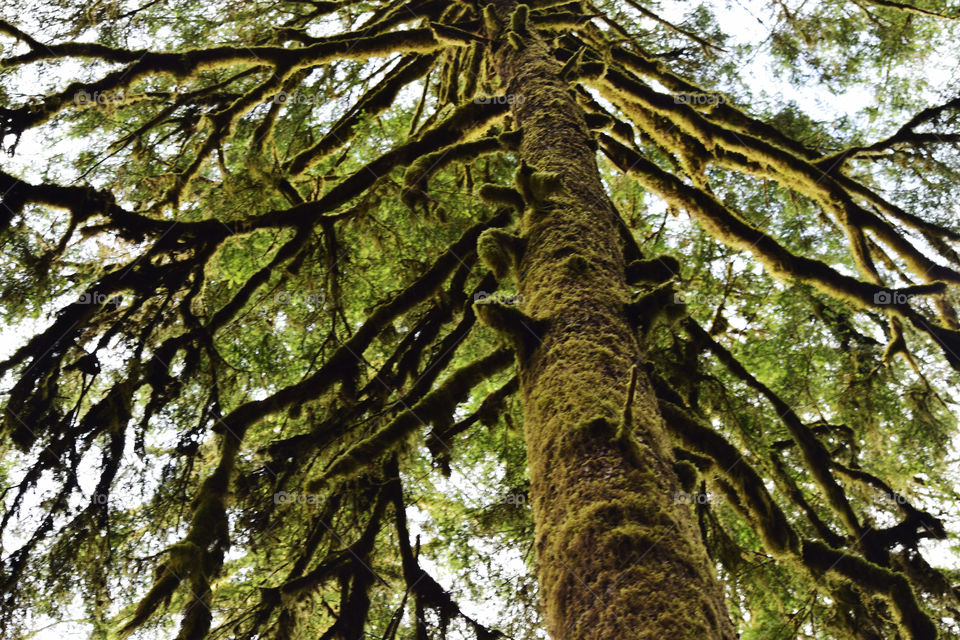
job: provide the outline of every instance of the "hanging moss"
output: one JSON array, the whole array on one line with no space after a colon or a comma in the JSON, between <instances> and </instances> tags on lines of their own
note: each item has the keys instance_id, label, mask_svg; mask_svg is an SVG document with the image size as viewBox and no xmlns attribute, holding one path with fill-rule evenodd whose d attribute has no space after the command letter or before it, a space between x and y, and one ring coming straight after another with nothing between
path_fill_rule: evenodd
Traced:
<instances>
[{"instance_id":1,"label":"hanging moss","mask_svg":"<svg viewBox=\"0 0 960 640\"><path fill-rule=\"evenodd\" d=\"M686 462L690 463L698 474L703 475L709 474L716 470L716 466L715 462L711 457L700 455L686 449L679 447L673 447L674 458L678 461Z\"/></svg>"},{"instance_id":2,"label":"hanging moss","mask_svg":"<svg viewBox=\"0 0 960 640\"><path fill-rule=\"evenodd\" d=\"M525 4L530 6L534 12L543 12L548 13L546 9L554 9L565 6L581 6L580 2L572 2L569 0L531 0Z\"/></svg>"},{"instance_id":3,"label":"hanging moss","mask_svg":"<svg viewBox=\"0 0 960 640\"><path fill-rule=\"evenodd\" d=\"M473 99L476 94L478 85L480 78L481 68L484 56L484 46L480 43L474 43L471 47L467 55L465 66L465 70L459 90L459 102L462 103Z\"/></svg>"},{"instance_id":4,"label":"hanging moss","mask_svg":"<svg viewBox=\"0 0 960 640\"><path fill-rule=\"evenodd\" d=\"M737 496L744 501L744 514L758 533L768 551L780 557L796 557L800 552L800 540L780 508L766 490L760 477L739 452L719 434L684 410L670 402L660 402L659 406L672 432L678 436L684 448L709 457L716 461L716 466Z\"/></svg>"},{"instance_id":5,"label":"hanging moss","mask_svg":"<svg viewBox=\"0 0 960 640\"><path fill-rule=\"evenodd\" d=\"M730 160L738 169L770 177L808 196L833 214L844 229L855 236L868 228L896 251L912 271L926 279L940 279L960 283L960 272L936 263L926 256L892 226L877 215L861 206L844 187L842 182L827 176L808 161L751 133L737 133L710 121L692 108L656 91L619 69L615 69L604 75L605 86L611 89L613 101L623 104L621 97L625 93L644 108L667 119L686 135L696 140L711 152L718 160ZM861 261L858 267L869 272L869 267ZM748 165L741 164L738 158L746 158ZM717 153L724 149L731 154Z\"/></svg>"},{"instance_id":6,"label":"hanging moss","mask_svg":"<svg viewBox=\"0 0 960 640\"><path fill-rule=\"evenodd\" d=\"M701 478L698 469L693 463L683 460L674 462L673 469L677 476L681 488L685 493L692 494Z\"/></svg>"},{"instance_id":7,"label":"hanging moss","mask_svg":"<svg viewBox=\"0 0 960 640\"><path fill-rule=\"evenodd\" d=\"M535 208L551 197L559 193L563 186L560 174L554 171L539 171L522 161L515 173L514 179L518 189L527 205ZM564 107L566 102L561 103Z\"/></svg>"},{"instance_id":8,"label":"hanging moss","mask_svg":"<svg viewBox=\"0 0 960 640\"><path fill-rule=\"evenodd\" d=\"M633 261L627 265L626 274L627 282L634 285L647 284L661 284L670 280L677 276L680 271L680 262L672 256L666 254L650 259Z\"/></svg>"},{"instance_id":9,"label":"hanging moss","mask_svg":"<svg viewBox=\"0 0 960 640\"><path fill-rule=\"evenodd\" d=\"M589 113L585 115L585 121L588 128L594 131L601 130L605 130L611 127L614 123L614 119L607 114L595 113Z\"/></svg>"},{"instance_id":10,"label":"hanging moss","mask_svg":"<svg viewBox=\"0 0 960 640\"><path fill-rule=\"evenodd\" d=\"M529 178L529 188L535 204L538 204L559 193L563 185L560 174L556 172L545 172L539 171L531 174Z\"/></svg>"},{"instance_id":11,"label":"hanging moss","mask_svg":"<svg viewBox=\"0 0 960 640\"><path fill-rule=\"evenodd\" d=\"M643 294L635 300L626 305L625 309L627 317L633 325L637 327L640 334L645 340L659 324L671 326L687 316L687 306L678 300L672 283L667 282L658 286L651 291Z\"/></svg>"},{"instance_id":12,"label":"hanging moss","mask_svg":"<svg viewBox=\"0 0 960 640\"><path fill-rule=\"evenodd\" d=\"M515 306L503 304L497 301L477 302L474 307L478 317L486 325L498 332L513 348L521 360L528 359L541 343L548 324L546 321L535 320L526 315Z\"/></svg>"},{"instance_id":13,"label":"hanging moss","mask_svg":"<svg viewBox=\"0 0 960 640\"><path fill-rule=\"evenodd\" d=\"M481 185L478 191L479 197L486 202L495 205L510 207L519 212L523 211L526 205L521 193L512 188L488 183Z\"/></svg>"},{"instance_id":14,"label":"hanging moss","mask_svg":"<svg viewBox=\"0 0 960 640\"><path fill-rule=\"evenodd\" d=\"M623 409L620 422L618 429L617 437L622 440L631 437L634 428L633 413L633 408L638 377L638 369L636 365L632 365L630 372L630 377Z\"/></svg>"},{"instance_id":15,"label":"hanging moss","mask_svg":"<svg viewBox=\"0 0 960 640\"><path fill-rule=\"evenodd\" d=\"M845 494L831 472L831 456L822 443L792 409L776 394L768 387L747 371L739 361L724 347L715 341L702 327L691 320L686 323L687 330L707 347L731 372L765 397L771 404L781 422L787 429L799 447L804 463L813 479L821 489L826 500L851 535L859 540L863 534L862 527Z\"/></svg>"},{"instance_id":16,"label":"hanging moss","mask_svg":"<svg viewBox=\"0 0 960 640\"><path fill-rule=\"evenodd\" d=\"M804 540L802 547L802 561L807 568L820 574L829 573L840 576L867 593L886 597L896 613L901 632L911 640L936 640L938 635L936 626L927 614L922 610L915 597L908 581L904 575L876 565L855 555L831 548L819 541Z\"/></svg>"},{"instance_id":17,"label":"hanging moss","mask_svg":"<svg viewBox=\"0 0 960 640\"><path fill-rule=\"evenodd\" d=\"M482 11L485 31L489 34L499 32L501 23L496 14L493 4L485 4Z\"/></svg>"},{"instance_id":18,"label":"hanging moss","mask_svg":"<svg viewBox=\"0 0 960 640\"><path fill-rule=\"evenodd\" d=\"M765 266L774 277L786 280L792 279L811 284L824 293L862 308L879 307L887 312L909 320L916 328L930 336L940 346L947 361L956 371L960 369L960 332L933 325L906 304L885 304L890 292L882 287L842 274L820 261L793 254L771 237L747 223L708 193L695 187L683 184L680 180L611 138L601 134L605 150L617 165L637 177L640 182L675 205L688 211L714 236L732 248L749 251Z\"/></svg>"},{"instance_id":19,"label":"hanging moss","mask_svg":"<svg viewBox=\"0 0 960 640\"><path fill-rule=\"evenodd\" d=\"M579 28L588 23L594 16L580 12L575 12L558 10L546 13L533 15L530 21L538 30L563 32L568 29L574 29Z\"/></svg>"},{"instance_id":20,"label":"hanging moss","mask_svg":"<svg viewBox=\"0 0 960 640\"><path fill-rule=\"evenodd\" d=\"M514 272L522 258L524 242L521 238L499 229L489 229L479 236L477 247L478 256L493 273L500 282Z\"/></svg>"},{"instance_id":21,"label":"hanging moss","mask_svg":"<svg viewBox=\"0 0 960 640\"><path fill-rule=\"evenodd\" d=\"M450 469L449 464L454 438L458 435L469 429L478 422L484 426L489 427L495 426L504 411L507 399L519 389L519 379L515 376L498 389L487 396L481 403L478 409L465 418L453 424L440 427L435 426L426 437L425 443L436 463L440 465L445 475L449 476Z\"/></svg>"},{"instance_id":22,"label":"hanging moss","mask_svg":"<svg viewBox=\"0 0 960 640\"><path fill-rule=\"evenodd\" d=\"M455 94L459 80L456 67L456 52L452 50L445 51L443 64L441 65L440 82L437 92L438 98L438 104L441 108L445 105L455 101L455 97L451 99L452 94Z\"/></svg>"},{"instance_id":23,"label":"hanging moss","mask_svg":"<svg viewBox=\"0 0 960 640\"><path fill-rule=\"evenodd\" d=\"M411 408L406 410L378 431L353 445L331 462L321 475L308 483L308 490L317 491L335 478L344 476L363 466L370 465L384 456L399 442L421 426L448 420L458 404L464 402L470 390L479 383L507 367L513 360L512 351L505 349L499 349L486 356L474 361L451 374L444 382Z\"/></svg>"},{"instance_id":24,"label":"hanging moss","mask_svg":"<svg viewBox=\"0 0 960 640\"><path fill-rule=\"evenodd\" d=\"M427 184L431 176L453 163L473 160L483 155L495 152L502 148L501 136L489 136L480 139L451 145L420 156L412 163L408 167L404 174L401 200L412 209L428 200L427 189Z\"/></svg>"},{"instance_id":25,"label":"hanging moss","mask_svg":"<svg viewBox=\"0 0 960 640\"><path fill-rule=\"evenodd\" d=\"M575 73L571 69L571 79L588 80L598 80L604 78L607 73L607 65L605 62L593 60L586 60L579 63L575 68Z\"/></svg>"},{"instance_id":26,"label":"hanging moss","mask_svg":"<svg viewBox=\"0 0 960 640\"><path fill-rule=\"evenodd\" d=\"M194 587L205 587L198 593L194 591L192 600L208 598L208 581L220 571L229 542L229 536L226 503L230 480L241 443L234 433L221 437L220 458L215 469L202 483L193 502L193 512L187 533L181 542L168 547L168 561L158 572L158 576L152 588L140 601L132 618L120 631L123 638L142 626L153 613L160 602L168 600L182 582L187 581ZM194 606L200 603L192 603L183 618L178 640L196 640L204 636L209 627L212 616L209 606ZM194 613L196 607L201 611Z\"/></svg>"},{"instance_id":27,"label":"hanging moss","mask_svg":"<svg viewBox=\"0 0 960 640\"><path fill-rule=\"evenodd\" d=\"M450 25L437 22L432 22L430 26L439 41L448 44L461 47L465 45L474 45L483 39L470 32Z\"/></svg>"},{"instance_id":28,"label":"hanging moss","mask_svg":"<svg viewBox=\"0 0 960 640\"><path fill-rule=\"evenodd\" d=\"M319 141L298 153L284 165L284 170L295 176L301 174L353 140L363 119L375 116L390 107L403 87L428 73L436 59L436 54L413 54L402 59L397 65L396 69L364 94L331 128Z\"/></svg>"},{"instance_id":29,"label":"hanging moss","mask_svg":"<svg viewBox=\"0 0 960 640\"><path fill-rule=\"evenodd\" d=\"M183 574L165 565L160 566L156 580L146 595L141 599L130 620L119 632L121 638L126 638L147 621L170 597L179 585Z\"/></svg>"},{"instance_id":30,"label":"hanging moss","mask_svg":"<svg viewBox=\"0 0 960 640\"><path fill-rule=\"evenodd\" d=\"M579 77L580 71L579 67L584 54L586 50L586 46L582 46L571 56L566 60L559 73L560 78L564 80L568 80L574 77Z\"/></svg>"},{"instance_id":31,"label":"hanging moss","mask_svg":"<svg viewBox=\"0 0 960 640\"><path fill-rule=\"evenodd\" d=\"M519 35L529 35L528 23L530 8L527 4L517 4L510 16L510 29Z\"/></svg>"}]
</instances>

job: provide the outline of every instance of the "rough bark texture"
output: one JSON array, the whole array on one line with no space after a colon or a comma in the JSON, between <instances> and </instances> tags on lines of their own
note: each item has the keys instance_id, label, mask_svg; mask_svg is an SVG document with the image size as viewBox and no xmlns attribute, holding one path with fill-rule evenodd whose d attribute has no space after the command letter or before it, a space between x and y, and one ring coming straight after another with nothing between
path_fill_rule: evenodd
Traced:
<instances>
[{"instance_id":1,"label":"rough bark texture","mask_svg":"<svg viewBox=\"0 0 960 640\"><path fill-rule=\"evenodd\" d=\"M488 24L498 75L513 103L514 124L522 130L521 159L538 171L557 172L563 189L525 212L521 227L527 245L519 266L519 286L527 316L548 323L541 341L520 366L540 587L547 628L553 640L594 639L734 639L721 588L705 551L690 507L675 500L679 487L662 423L649 382L640 375L632 408L634 424L630 440L617 436L633 365L640 361L640 346L623 310L629 296L616 211L602 189L593 146L581 110L559 76L560 68L541 39L527 33L509 34L514 3L497 1L498 25Z\"/></svg>"}]
</instances>

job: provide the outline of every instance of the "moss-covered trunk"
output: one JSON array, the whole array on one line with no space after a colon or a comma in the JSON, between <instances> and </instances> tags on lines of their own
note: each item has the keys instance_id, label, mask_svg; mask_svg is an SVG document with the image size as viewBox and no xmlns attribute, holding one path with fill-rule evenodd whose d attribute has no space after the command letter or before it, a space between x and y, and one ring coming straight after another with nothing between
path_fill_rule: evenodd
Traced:
<instances>
[{"instance_id":1,"label":"moss-covered trunk","mask_svg":"<svg viewBox=\"0 0 960 640\"><path fill-rule=\"evenodd\" d=\"M512 102L515 125L522 129L521 159L538 171L557 172L563 188L523 215L522 234L527 243L519 267L519 286L525 314L548 323L541 341L520 366L541 597L549 633L554 640L687 639L707 640L735 638L720 587L706 554L690 507L674 500L679 488L663 426L649 382L640 375L632 408L635 446L627 446L615 435L623 413L632 367L640 360L640 348L623 309L629 294L616 212L602 187L591 140L582 112L559 75L560 68L541 39L523 31L519 20L511 21L513 2L496 0L497 24L488 13L488 28L500 80Z\"/></svg>"}]
</instances>

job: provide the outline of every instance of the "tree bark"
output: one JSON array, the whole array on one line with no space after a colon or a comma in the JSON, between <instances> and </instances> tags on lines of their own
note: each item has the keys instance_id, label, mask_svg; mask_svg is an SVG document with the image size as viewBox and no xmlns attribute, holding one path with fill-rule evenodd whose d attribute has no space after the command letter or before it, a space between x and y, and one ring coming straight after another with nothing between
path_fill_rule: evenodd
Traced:
<instances>
[{"instance_id":1,"label":"tree bark","mask_svg":"<svg viewBox=\"0 0 960 640\"><path fill-rule=\"evenodd\" d=\"M729 640L736 637L724 603L723 592L704 548L690 505L675 500L680 490L665 429L649 381L640 373L632 405L632 443L618 435L632 369L641 359L640 345L623 308L629 297L618 217L602 186L593 143L580 108L559 73L560 67L541 38L526 32L508 37L515 1L494 0L498 24L487 24L496 70L511 102L515 125L523 131L519 157L538 171L557 172L563 188L524 213L520 227L527 246L518 265L518 281L525 315L547 324L531 354L521 358L519 371L530 474L540 593L548 632L554 640L665 639Z\"/></svg>"}]
</instances>

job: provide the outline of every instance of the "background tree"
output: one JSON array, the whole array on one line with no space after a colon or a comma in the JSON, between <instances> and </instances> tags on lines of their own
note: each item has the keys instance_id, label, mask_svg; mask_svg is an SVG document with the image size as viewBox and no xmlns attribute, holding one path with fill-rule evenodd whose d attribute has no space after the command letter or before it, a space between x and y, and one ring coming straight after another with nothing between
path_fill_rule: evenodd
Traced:
<instances>
[{"instance_id":1,"label":"background tree","mask_svg":"<svg viewBox=\"0 0 960 640\"><path fill-rule=\"evenodd\" d=\"M928 560L957 534L950 453L960 325L955 311L958 272L956 86L932 87L920 71L956 39L956 9L943 2L757 2L767 40L746 46L721 31L712 3L699 3L674 21L675 7L636 3L313 2L4 3L0 139L15 160L0 173L4 319L23 336L4 361L2 626L9 637L78 615L94 637L362 638L441 637L586 638L927 638L960 636L958 573ZM875 94L867 109L832 124L750 86L743 63L755 54L796 83L841 92L866 84ZM46 144L52 149L45 166L27 167L12 154ZM31 73L47 84L43 96L22 95Z\"/></svg>"}]
</instances>

